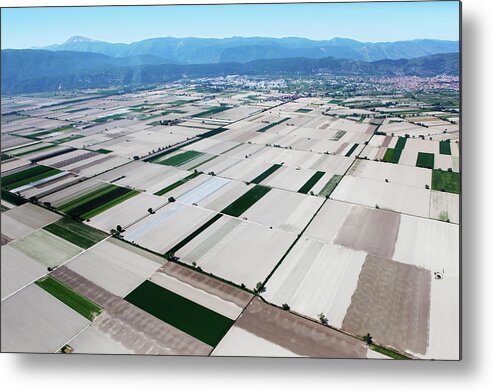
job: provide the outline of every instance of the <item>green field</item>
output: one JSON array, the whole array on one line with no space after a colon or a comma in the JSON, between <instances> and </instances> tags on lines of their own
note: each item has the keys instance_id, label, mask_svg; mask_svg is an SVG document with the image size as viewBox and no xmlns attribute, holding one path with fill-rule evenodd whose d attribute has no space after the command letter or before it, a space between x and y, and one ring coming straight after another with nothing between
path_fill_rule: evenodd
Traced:
<instances>
[{"instance_id":1,"label":"green field","mask_svg":"<svg viewBox=\"0 0 493 392\"><path fill-rule=\"evenodd\" d=\"M169 103L169 105L176 106L180 106L191 103L201 100L199 99L191 99L189 100L180 100L174 101Z\"/></svg>"},{"instance_id":2,"label":"green field","mask_svg":"<svg viewBox=\"0 0 493 392\"><path fill-rule=\"evenodd\" d=\"M405 137L399 137L397 143L396 141L395 149L398 150L403 150L407 141L407 138Z\"/></svg>"},{"instance_id":3,"label":"green field","mask_svg":"<svg viewBox=\"0 0 493 392\"><path fill-rule=\"evenodd\" d=\"M227 130L228 130L228 128L220 127L217 128L216 128L206 132L199 135L200 138L208 138L214 136Z\"/></svg>"},{"instance_id":4,"label":"green field","mask_svg":"<svg viewBox=\"0 0 493 392\"><path fill-rule=\"evenodd\" d=\"M164 159L160 161L153 161L156 163L163 164L161 165L176 166L174 167L179 166L184 164L191 160L196 158L202 155L204 155L204 153L191 150L186 150L188 151L185 151Z\"/></svg>"},{"instance_id":5,"label":"green field","mask_svg":"<svg viewBox=\"0 0 493 392\"><path fill-rule=\"evenodd\" d=\"M26 201L21 197L9 192L6 190L2 188L1 191L1 199L7 202L8 203L18 206L26 203Z\"/></svg>"},{"instance_id":6,"label":"green field","mask_svg":"<svg viewBox=\"0 0 493 392\"><path fill-rule=\"evenodd\" d=\"M237 217L241 215L269 192L272 189L265 186L260 185L256 185L251 189L246 192L224 209L221 213Z\"/></svg>"},{"instance_id":7,"label":"green field","mask_svg":"<svg viewBox=\"0 0 493 392\"><path fill-rule=\"evenodd\" d=\"M192 174L180 180L179 180L172 184L154 193L154 195L160 196L184 184L194 178L203 173L200 172L196 172Z\"/></svg>"},{"instance_id":8,"label":"green field","mask_svg":"<svg viewBox=\"0 0 493 392\"><path fill-rule=\"evenodd\" d=\"M434 168L434 155L433 153L429 153L419 152L417 157L416 166L419 167L427 168L432 169Z\"/></svg>"},{"instance_id":9,"label":"green field","mask_svg":"<svg viewBox=\"0 0 493 392\"><path fill-rule=\"evenodd\" d=\"M51 277L48 276L36 281L36 284L43 289L89 320L93 320L98 315L102 312L102 308L88 299L74 291L66 285Z\"/></svg>"},{"instance_id":10,"label":"green field","mask_svg":"<svg viewBox=\"0 0 493 392\"><path fill-rule=\"evenodd\" d=\"M94 122L99 123L103 123L111 121L115 121L120 120L125 118L125 115L123 114L114 114L116 115L111 115L95 119Z\"/></svg>"},{"instance_id":11,"label":"green field","mask_svg":"<svg viewBox=\"0 0 493 392\"><path fill-rule=\"evenodd\" d=\"M442 191L459 194L460 192L460 173L438 170L432 170L432 190Z\"/></svg>"},{"instance_id":12,"label":"green field","mask_svg":"<svg viewBox=\"0 0 493 392\"><path fill-rule=\"evenodd\" d=\"M61 171L46 166L38 165L39 166L32 167L13 174L2 177L1 181L1 185L4 189L9 190L15 189L24 185L55 175Z\"/></svg>"},{"instance_id":13,"label":"green field","mask_svg":"<svg viewBox=\"0 0 493 392\"><path fill-rule=\"evenodd\" d=\"M294 112L303 113L308 113L312 111L312 109L301 108L299 109L298 109Z\"/></svg>"},{"instance_id":14,"label":"green field","mask_svg":"<svg viewBox=\"0 0 493 392\"><path fill-rule=\"evenodd\" d=\"M269 192L271 188L263 186L257 185L238 198L220 212L232 216L237 217L239 216Z\"/></svg>"},{"instance_id":15,"label":"green field","mask_svg":"<svg viewBox=\"0 0 493 392\"><path fill-rule=\"evenodd\" d=\"M399 161L401 154L403 150L401 149L387 148L387 149L384 155L383 160L385 162L397 164Z\"/></svg>"},{"instance_id":16,"label":"green field","mask_svg":"<svg viewBox=\"0 0 493 392\"><path fill-rule=\"evenodd\" d=\"M76 134L52 141L53 144L60 144L68 142L74 140L79 139L84 137L84 135Z\"/></svg>"},{"instance_id":17,"label":"green field","mask_svg":"<svg viewBox=\"0 0 493 392\"><path fill-rule=\"evenodd\" d=\"M265 132L269 129L278 125L284 122L289 120L291 118L287 117L281 120L267 125L256 131L259 132Z\"/></svg>"},{"instance_id":18,"label":"green field","mask_svg":"<svg viewBox=\"0 0 493 392\"><path fill-rule=\"evenodd\" d=\"M55 146L50 144L51 145L45 145L40 147L34 148L30 150L20 152L16 152L16 151L24 148L24 147L14 150L8 152L17 157L21 157L26 155L38 152L49 149L53 148Z\"/></svg>"},{"instance_id":19,"label":"green field","mask_svg":"<svg viewBox=\"0 0 493 392\"><path fill-rule=\"evenodd\" d=\"M112 150L104 149L99 149L94 152L97 152L103 154L107 154L113 152Z\"/></svg>"},{"instance_id":20,"label":"green field","mask_svg":"<svg viewBox=\"0 0 493 392\"><path fill-rule=\"evenodd\" d=\"M75 218L88 219L138 194L138 192L125 188L114 185L107 185L87 194L79 197L63 205L58 207L59 210Z\"/></svg>"},{"instance_id":21,"label":"green field","mask_svg":"<svg viewBox=\"0 0 493 392\"><path fill-rule=\"evenodd\" d=\"M187 142L180 145L180 146L169 148L151 157L144 159L145 162L160 163L161 158L172 153L180 150L181 148L191 144L197 141L198 140L191 140Z\"/></svg>"},{"instance_id":22,"label":"green field","mask_svg":"<svg viewBox=\"0 0 493 392\"><path fill-rule=\"evenodd\" d=\"M358 146L360 144L355 143L351 148L345 155L347 157L351 156L352 154Z\"/></svg>"},{"instance_id":23,"label":"green field","mask_svg":"<svg viewBox=\"0 0 493 392\"><path fill-rule=\"evenodd\" d=\"M439 153L442 154L447 155L451 155L451 151L450 142L449 140L439 141Z\"/></svg>"},{"instance_id":24,"label":"green field","mask_svg":"<svg viewBox=\"0 0 493 392\"><path fill-rule=\"evenodd\" d=\"M44 227L43 229L80 247L86 249L94 245L107 237L107 234L103 232L91 227L68 218L64 218Z\"/></svg>"},{"instance_id":25,"label":"green field","mask_svg":"<svg viewBox=\"0 0 493 392\"><path fill-rule=\"evenodd\" d=\"M195 117L209 117L215 114L219 113L228 109L230 109L230 107L228 106L216 106L209 109L194 115L192 116Z\"/></svg>"},{"instance_id":26,"label":"green field","mask_svg":"<svg viewBox=\"0 0 493 392\"><path fill-rule=\"evenodd\" d=\"M397 164L398 163L403 150L407 141L407 138L403 137L399 137L394 148L387 148L387 149L382 160L385 162Z\"/></svg>"},{"instance_id":27,"label":"green field","mask_svg":"<svg viewBox=\"0 0 493 392\"><path fill-rule=\"evenodd\" d=\"M176 294L147 280L139 286L124 298L127 301L165 322L194 337L211 346L215 347L235 322L209 309Z\"/></svg>"},{"instance_id":28,"label":"green field","mask_svg":"<svg viewBox=\"0 0 493 392\"><path fill-rule=\"evenodd\" d=\"M370 347L372 350L380 353L391 358L401 360L406 360L410 359L410 358L399 353L381 346L376 345L371 343Z\"/></svg>"},{"instance_id":29,"label":"green field","mask_svg":"<svg viewBox=\"0 0 493 392\"><path fill-rule=\"evenodd\" d=\"M342 178L342 175L333 175L332 177L319 193L318 195L324 197L329 197Z\"/></svg>"},{"instance_id":30,"label":"green field","mask_svg":"<svg viewBox=\"0 0 493 392\"><path fill-rule=\"evenodd\" d=\"M253 183L258 184L264 180L269 176L272 174L282 166L283 165L277 164L275 164L270 167L270 168L266 170L258 176L251 181Z\"/></svg>"},{"instance_id":31,"label":"green field","mask_svg":"<svg viewBox=\"0 0 493 392\"><path fill-rule=\"evenodd\" d=\"M170 257L175 255L176 252L201 233L222 217L222 215L221 214L217 214L212 218L208 221L202 225L174 246L164 254L165 258L169 259Z\"/></svg>"},{"instance_id":32,"label":"green field","mask_svg":"<svg viewBox=\"0 0 493 392\"><path fill-rule=\"evenodd\" d=\"M28 135L24 135L24 137L33 138L38 138L41 136L50 135L48 134L59 132L63 132L75 129L70 125L66 125L68 126L64 126L49 130L34 132Z\"/></svg>"},{"instance_id":33,"label":"green field","mask_svg":"<svg viewBox=\"0 0 493 392\"><path fill-rule=\"evenodd\" d=\"M79 108L77 109L76 109L65 111L67 113L75 113L87 110L90 108Z\"/></svg>"},{"instance_id":34,"label":"green field","mask_svg":"<svg viewBox=\"0 0 493 392\"><path fill-rule=\"evenodd\" d=\"M326 172L321 171L317 171L298 191L300 193L307 194L314 185L322 178L325 173Z\"/></svg>"}]
</instances>

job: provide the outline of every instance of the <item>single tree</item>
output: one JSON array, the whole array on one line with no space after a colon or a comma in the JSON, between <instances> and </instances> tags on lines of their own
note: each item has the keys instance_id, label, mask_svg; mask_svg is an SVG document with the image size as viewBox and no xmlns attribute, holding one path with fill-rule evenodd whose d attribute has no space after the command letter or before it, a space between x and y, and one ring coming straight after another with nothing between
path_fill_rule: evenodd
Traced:
<instances>
[{"instance_id":1,"label":"single tree","mask_svg":"<svg viewBox=\"0 0 493 392\"><path fill-rule=\"evenodd\" d=\"M367 333L363 338L363 339L367 345L371 345L373 343L373 339L371 335L369 334L371 333Z\"/></svg>"}]
</instances>

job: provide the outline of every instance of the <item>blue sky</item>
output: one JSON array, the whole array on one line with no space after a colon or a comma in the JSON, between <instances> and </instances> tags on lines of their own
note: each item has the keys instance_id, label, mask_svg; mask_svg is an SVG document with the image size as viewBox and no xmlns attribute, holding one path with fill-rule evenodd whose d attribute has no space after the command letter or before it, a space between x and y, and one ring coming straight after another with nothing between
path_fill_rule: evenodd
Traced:
<instances>
[{"instance_id":1,"label":"blue sky","mask_svg":"<svg viewBox=\"0 0 493 392\"><path fill-rule=\"evenodd\" d=\"M258 36L281 37L294 36L315 39L330 39L334 37L345 37L367 42L392 41L425 38L458 40L459 36L459 3L455 1L436 1L428 2L289 4L227 5L204 6L98 7L8 8L3 8L1 16L2 48L28 48L60 43L75 35L112 42L133 42L148 38L169 36L180 37L205 37Z\"/></svg>"}]
</instances>

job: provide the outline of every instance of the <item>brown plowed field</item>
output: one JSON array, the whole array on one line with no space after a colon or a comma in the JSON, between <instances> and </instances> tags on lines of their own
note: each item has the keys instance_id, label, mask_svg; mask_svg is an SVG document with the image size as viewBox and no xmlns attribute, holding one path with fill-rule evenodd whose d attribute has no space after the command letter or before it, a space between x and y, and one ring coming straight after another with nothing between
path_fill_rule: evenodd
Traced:
<instances>
[{"instance_id":1,"label":"brown plowed field","mask_svg":"<svg viewBox=\"0 0 493 392\"><path fill-rule=\"evenodd\" d=\"M254 299L245 310L235 325L255 335L285 348L301 356L327 358L366 358L367 349L362 341L322 325L295 315L270 305L266 304L259 299Z\"/></svg>"},{"instance_id":2,"label":"brown plowed field","mask_svg":"<svg viewBox=\"0 0 493 392\"><path fill-rule=\"evenodd\" d=\"M60 266L51 275L76 291L103 307L105 311L104 316L100 321L96 320L94 324L100 331L110 335L112 339L116 340L132 351L138 354L171 355L207 355L212 351L211 347L164 322L100 287L64 266Z\"/></svg>"},{"instance_id":3,"label":"brown plowed field","mask_svg":"<svg viewBox=\"0 0 493 392\"><path fill-rule=\"evenodd\" d=\"M354 206L352 207L341 228L334 242L340 245L357 250L362 250L375 255L387 258L391 258L393 254L400 222L400 214L393 213L374 209L363 208Z\"/></svg>"},{"instance_id":4,"label":"brown plowed field","mask_svg":"<svg viewBox=\"0 0 493 392\"><path fill-rule=\"evenodd\" d=\"M376 342L396 348L404 351L409 350L414 353L425 354L428 344L428 337L430 306L431 274L428 270L371 255L367 255L358 280L358 284L343 322L342 329L361 336L370 333Z\"/></svg>"},{"instance_id":5,"label":"brown plowed field","mask_svg":"<svg viewBox=\"0 0 493 392\"><path fill-rule=\"evenodd\" d=\"M210 294L217 296L226 301L232 302L242 308L246 307L252 298L253 295L213 278L174 263L167 263L159 269L164 273L198 289L204 290Z\"/></svg>"},{"instance_id":6,"label":"brown plowed field","mask_svg":"<svg viewBox=\"0 0 493 392\"><path fill-rule=\"evenodd\" d=\"M91 157L98 155L96 152L87 152L89 153L82 154L72 158L63 160L50 165L51 166L57 168L62 168L62 167L70 165L77 162L82 161Z\"/></svg>"}]
</instances>

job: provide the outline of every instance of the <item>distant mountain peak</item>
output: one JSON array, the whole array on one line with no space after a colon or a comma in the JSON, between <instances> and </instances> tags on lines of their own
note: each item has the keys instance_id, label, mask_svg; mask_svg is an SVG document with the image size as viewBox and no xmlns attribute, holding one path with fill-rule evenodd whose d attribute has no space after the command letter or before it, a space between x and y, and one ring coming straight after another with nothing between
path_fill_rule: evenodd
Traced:
<instances>
[{"instance_id":1,"label":"distant mountain peak","mask_svg":"<svg viewBox=\"0 0 493 392\"><path fill-rule=\"evenodd\" d=\"M96 40L92 39L82 36L72 36L67 41L66 40L64 44L70 44L84 42L97 42Z\"/></svg>"}]
</instances>

